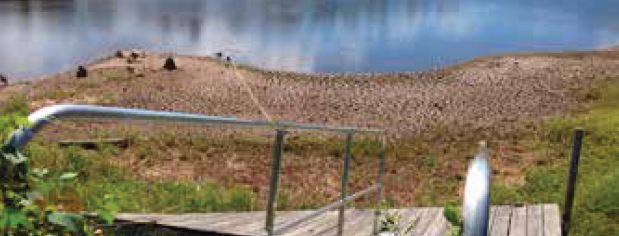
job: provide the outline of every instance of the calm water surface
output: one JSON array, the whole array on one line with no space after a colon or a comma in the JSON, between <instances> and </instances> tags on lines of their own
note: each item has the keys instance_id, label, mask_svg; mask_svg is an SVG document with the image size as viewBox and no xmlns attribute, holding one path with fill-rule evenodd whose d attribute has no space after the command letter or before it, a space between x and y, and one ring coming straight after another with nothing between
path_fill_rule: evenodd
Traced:
<instances>
[{"instance_id":1,"label":"calm water surface","mask_svg":"<svg viewBox=\"0 0 619 236\"><path fill-rule=\"evenodd\" d=\"M74 68L76 64L85 63L121 48L142 48L152 51L200 55L209 55L221 51L231 55L237 61L264 68L306 72L396 72L421 70L458 62L482 55L516 52L541 51L582 50L604 47L619 43L619 0L501 0L240 0L0 0L0 73L24 79Z\"/></svg>"}]
</instances>

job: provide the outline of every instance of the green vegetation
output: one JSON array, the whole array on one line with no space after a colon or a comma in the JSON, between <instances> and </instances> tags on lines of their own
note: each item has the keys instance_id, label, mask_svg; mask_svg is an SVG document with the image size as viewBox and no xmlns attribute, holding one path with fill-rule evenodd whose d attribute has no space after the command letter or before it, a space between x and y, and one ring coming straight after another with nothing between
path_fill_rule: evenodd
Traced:
<instances>
[{"instance_id":1,"label":"green vegetation","mask_svg":"<svg viewBox=\"0 0 619 236\"><path fill-rule=\"evenodd\" d=\"M228 189L209 183L196 184L171 181L156 182L140 181L127 174L127 170L113 163L114 156L120 151L112 146L100 146L96 152L75 147L61 148L53 144L38 142L32 142L24 151L24 155L14 150L3 150L0 157L0 179L2 192L0 208L0 233L11 235L44 235L53 234L92 235L95 230L91 225L98 223L108 224L112 222L115 214L120 211L135 212L180 212L246 210L252 210L257 206L254 194L246 187L235 187ZM22 97L13 97L0 107L0 142L5 143L10 133L19 127L28 124L25 116L28 112L27 101ZM68 212L96 212L100 219L93 219Z\"/></svg>"},{"instance_id":2,"label":"green vegetation","mask_svg":"<svg viewBox=\"0 0 619 236\"><path fill-rule=\"evenodd\" d=\"M125 169L113 163L114 156L119 151L113 146L101 146L97 152L82 149L78 147L59 148L54 146L32 143L28 149L28 155L32 156L34 166L45 166L55 173L62 173L67 172L78 173L78 181L72 185L70 190L73 194L74 198L67 199L63 202L65 206L75 210L95 211L106 206L106 200L100 197L109 194L115 197L120 212L164 212L168 213L191 212L227 211L236 210L250 210L255 209L257 204L254 195L248 188L240 186L227 189L212 183L194 183L171 181L144 181L136 179ZM62 185L55 188L62 189Z\"/></svg>"},{"instance_id":3,"label":"green vegetation","mask_svg":"<svg viewBox=\"0 0 619 236\"><path fill-rule=\"evenodd\" d=\"M518 187L510 187L499 184L495 185L492 193L494 203L534 202L552 202L563 204L569 163L570 143L572 132L575 127L582 127L585 132L576 189L575 203L572 218L571 235L619 235L619 104L619 85L610 83L599 87L595 91L597 99L591 110L571 117L553 119L546 124L548 131L545 135L546 139L540 139L539 143L532 143L530 148L536 148L541 152L551 154L546 164L533 168L526 172L526 183Z\"/></svg>"},{"instance_id":4,"label":"green vegetation","mask_svg":"<svg viewBox=\"0 0 619 236\"><path fill-rule=\"evenodd\" d=\"M448 236L461 236L463 232L463 221L461 215L461 209L453 204L448 204L450 205L445 206L443 212L444 217L448 221L449 225Z\"/></svg>"},{"instance_id":5,"label":"green vegetation","mask_svg":"<svg viewBox=\"0 0 619 236\"><path fill-rule=\"evenodd\" d=\"M30 171L28 158L18 151L3 147L0 154L0 231L2 235L94 235L95 230L91 225L98 223L98 219L87 218L81 215L62 212L55 206L47 202L43 196L49 194L52 189L59 193L64 188L51 188L50 184L55 182L59 186L67 186L78 175L74 173L64 173L58 178L49 177L46 170L35 169ZM28 125L23 115L28 112L24 98L16 97L8 100L6 105L0 109L2 116L0 120L0 136L5 137L12 131L21 126ZM109 209L114 203L108 201L108 209L101 210L109 218L116 214Z\"/></svg>"},{"instance_id":6,"label":"green vegetation","mask_svg":"<svg viewBox=\"0 0 619 236\"><path fill-rule=\"evenodd\" d=\"M500 134L499 138L507 147L521 150L512 163L525 170L512 175L525 178L514 183L505 180L503 165L494 165L496 172L492 195L493 204L532 203L556 203L563 204L572 132L575 127L582 127L586 131L579 173L576 199L570 235L619 235L619 127L619 85L610 83L593 90L589 95L595 101L592 107L570 116L556 118L530 128L531 132ZM47 142L34 141L23 153L29 157L30 166L46 173L46 184L37 187L45 190L45 200L60 210L97 212L105 218L116 211L137 212L165 212L170 213L245 210L259 210L262 205L258 200L258 191L245 186L221 185L209 182L178 181L174 179L155 181L135 178L134 170L118 164L118 158L124 152L113 146L102 145L96 150L87 150L77 147L62 148ZM478 137L461 137L446 130L439 135L415 140L397 140L388 147L388 170L386 178L386 201L397 207L408 206L401 203L413 202L417 205L443 205L460 200L457 193L463 182L467 155L472 157ZM165 149L175 150L182 161L192 161L200 155L180 152L188 146L210 156L226 156L224 149L235 148L241 158L251 159L257 155L268 156L271 142L265 139L238 139L228 143L224 139L194 138L185 140L169 134L163 138L132 146L129 151L146 166L160 164ZM343 142L341 138L321 138L289 135L286 141L287 161L294 159L300 162L285 164L292 165L315 158L332 157L324 160L326 166L337 171L343 154ZM375 173L378 144L375 139L355 137L353 148L353 167L362 167L351 175L351 185L363 187L369 173ZM28 112L25 98L16 97L0 106L0 127L2 143L15 126L26 124L23 116ZM279 200L282 209L319 206L330 200L325 198L306 200L296 198L302 194L283 190ZM459 224L457 210L446 208L445 215L454 226ZM293 174L309 168L320 168L324 165L300 165L288 173ZM263 168L268 165L261 162L245 162L253 168ZM489 137L489 147L498 155L500 151ZM75 178L68 178L65 173L75 173ZM530 161L522 158L525 154L531 156ZM388 223L397 221L393 219L384 219ZM460 229L454 227L453 232L457 233ZM309 196L305 191L297 191Z\"/></svg>"},{"instance_id":7,"label":"green vegetation","mask_svg":"<svg viewBox=\"0 0 619 236\"><path fill-rule=\"evenodd\" d=\"M9 134L14 131L15 128L24 125L26 125L28 121L24 118L28 113L28 105L25 97L21 96L13 96L0 106L0 144L4 144Z\"/></svg>"},{"instance_id":8,"label":"green vegetation","mask_svg":"<svg viewBox=\"0 0 619 236\"><path fill-rule=\"evenodd\" d=\"M378 231L380 233L387 233L386 235L396 236L409 235L416 226L418 222L414 221L407 222L403 222L402 216L397 213L393 213L387 212L382 214L380 220L379 218Z\"/></svg>"}]
</instances>

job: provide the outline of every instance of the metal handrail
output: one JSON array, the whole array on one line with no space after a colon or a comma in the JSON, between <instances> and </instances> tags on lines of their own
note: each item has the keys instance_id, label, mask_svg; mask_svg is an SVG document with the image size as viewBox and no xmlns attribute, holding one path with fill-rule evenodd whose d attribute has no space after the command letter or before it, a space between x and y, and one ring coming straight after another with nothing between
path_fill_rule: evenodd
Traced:
<instances>
[{"instance_id":1,"label":"metal handrail","mask_svg":"<svg viewBox=\"0 0 619 236\"><path fill-rule=\"evenodd\" d=\"M374 234L376 234L376 228L378 217L380 213L379 207L382 196L382 178L384 174L385 156L385 146L384 131L377 129L365 129L349 127L331 126L315 124L306 124L287 122L273 122L244 120L231 117L208 116L199 114L132 109L86 105L54 105L37 110L28 116L29 126L21 128L12 133L2 150L17 150L21 149L48 124L54 120L71 119L103 119L178 122L191 123L205 125L226 125L248 127L258 127L275 129L277 133L273 149L273 159L268 201L267 205L265 230L268 235L272 235L282 232L335 208L340 208L338 220L338 235L342 235L344 219L344 208L347 203L376 191L376 204L374 226ZM277 207L277 198L284 139L287 130L316 130L342 133L347 134L344 167L342 171L342 182L341 199L322 208L313 213L294 222L290 222L279 227L276 231L274 225L275 211ZM376 184L369 188L351 195L347 194L348 175L352 137L356 133L376 133L382 135L379 169Z\"/></svg>"},{"instance_id":2,"label":"metal handrail","mask_svg":"<svg viewBox=\"0 0 619 236\"><path fill-rule=\"evenodd\" d=\"M279 178L281 170L281 165L283 149L284 136L286 132L282 130L277 130L277 134L273 147L271 176L269 194L266 211L265 235L277 235L293 227L308 221L328 211L339 207L339 211L337 225L337 235L342 236L344 231L345 211L345 207L347 203L360 197L365 196L376 190L376 197L375 214L373 231L373 235L378 235L377 231L378 219L380 215L380 203L382 199L382 178L384 174L385 162L385 151L386 141L384 136L382 136L379 160L379 169L375 184L369 188L351 195L347 194L348 174L350 166L352 138L353 132L348 132L345 145L344 161L342 170L341 189L341 199L326 206L307 216L295 221L287 223L275 230L275 213L277 206L277 199Z\"/></svg>"},{"instance_id":3,"label":"metal handrail","mask_svg":"<svg viewBox=\"0 0 619 236\"><path fill-rule=\"evenodd\" d=\"M30 127L21 129L13 133L7 144L9 146L15 149L19 149L26 145L34 135L38 132L46 125L53 120L66 119L109 119L132 120L142 120L192 123L208 125L229 125L259 127L290 130L317 130L349 133L350 132L382 132L382 130L374 129L361 129L350 127L343 127L312 124L304 124L288 122L276 122L244 120L231 117L208 116L204 115L178 112L172 112L154 111L138 109L131 109L112 107L105 107L86 105L53 105L36 111L28 116Z\"/></svg>"},{"instance_id":4,"label":"metal handrail","mask_svg":"<svg viewBox=\"0 0 619 236\"><path fill-rule=\"evenodd\" d=\"M377 184L358 192L351 195L347 196L343 199L340 199L321 208L316 210L309 214L301 218L294 221L285 223L274 230L274 234L277 235L282 234L294 227L317 217L327 212L338 208L344 206L348 203L358 199L371 193L379 189L379 185Z\"/></svg>"},{"instance_id":5,"label":"metal handrail","mask_svg":"<svg viewBox=\"0 0 619 236\"><path fill-rule=\"evenodd\" d=\"M484 145L482 144L482 150L472 160L468 169L464 192L463 213L464 235L467 236L488 236L488 231L490 200L491 172L488 153Z\"/></svg>"}]
</instances>

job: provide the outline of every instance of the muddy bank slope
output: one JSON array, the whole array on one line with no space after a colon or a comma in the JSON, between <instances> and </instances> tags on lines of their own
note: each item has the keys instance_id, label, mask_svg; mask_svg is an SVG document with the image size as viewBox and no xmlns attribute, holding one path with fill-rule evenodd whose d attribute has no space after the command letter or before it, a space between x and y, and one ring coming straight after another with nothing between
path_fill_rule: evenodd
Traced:
<instances>
[{"instance_id":1,"label":"muddy bank slope","mask_svg":"<svg viewBox=\"0 0 619 236\"><path fill-rule=\"evenodd\" d=\"M537 121L544 118L564 113L588 98L587 89L597 78L619 77L619 52L614 50L588 52L510 55L481 58L439 70L416 73L363 75L311 75L281 72L264 71L243 66L227 66L225 62L205 57L175 56L179 69L171 72L162 69L165 59L163 55L149 54L135 62L129 63L126 58L110 57L88 66L89 78L75 79L75 71L50 76L45 79L12 86L3 89L1 98L12 91L26 93L32 102L33 108L56 103L86 103L158 110L192 112L212 115L231 116L248 119L268 119L260 110L260 105L273 120L383 128L396 136L415 136L425 131L441 128L464 128L474 130L502 127L508 129L520 121ZM252 100L244 84L248 85L256 99Z\"/></svg>"}]
</instances>

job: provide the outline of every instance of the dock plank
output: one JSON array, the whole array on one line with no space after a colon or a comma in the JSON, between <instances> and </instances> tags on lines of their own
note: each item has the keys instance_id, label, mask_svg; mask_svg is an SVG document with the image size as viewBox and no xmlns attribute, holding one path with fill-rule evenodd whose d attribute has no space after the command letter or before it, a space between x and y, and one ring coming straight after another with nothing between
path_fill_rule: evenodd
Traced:
<instances>
[{"instance_id":1,"label":"dock plank","mask_svg":"<svg viewBox=\"0 0 619 236\"><path fill-rule=\"evenodd\" d=\"M560 221L560 213L559 208L557 205L553 204L544 204L543 206L542 204L544 219L544 236L560 236L561 234Z\"/></svg>"},{"instance_id":2,"label":"dock plank","mask_svg":"<svg viewBox=\"0 0 619 236\"><path fill-rule=\"evenodd\" d=\"M290 232L285 233L285 235L290 236L318 235L317 233L324 231L330 230L336 227L337 223L338 213L337 211L333 211L325 213L321 216L314 219L306 223L300 225L295 229Z\"/></svg>"},{"instance_id":3,"label":"dock plank","mask_svg":"<svg viewBox=\"0 0 619 236\"><path fill-rule=\"evenodd\" d=\"M509 231L509 235L512 236L527 236L527 210L526 206L522 206L518 207L513 207L512 209L512 213Z\"/></svg>"},{"instance_id":4,"label":"dock plank","mask_svg":"<svg viewBox=\"0 0 619 236\"><path fill-rule=\"evenodd\" d=\"M344 226L344 234L349 235L356 235L352 232L359 231L355 234L367 234L367 235L371 234L371 225L373 218L373 213L370 211L359 210L355 210L351 215L355 215L350 217L347 214L346 219Z\"/></svg>"},{"instance_id":5,"label":"dock plank","mask_svg":"<svg viewBox=\"0 0 619 236\"><path fill-rule=\"evenodd\" d=\"M186 229L198 232L220 233L231 235L260 235L264 233L265 212L231 212L227 213L196 213L175 215L167 214L117 214L117 220L142 223L152 223L156 225ZM514 206L492 206L490 215L489 230L491 236L560 236L560 220L559 209L556 204L544 204L542 205ZM450 225L443 216L443 208L437 207L426 207L422 208L386 209L382 213L397 214L401 216L400 224L404 228L411 222L416 222L415 226L408 235L423 236L439 236L446 235ZM337 231L337 225L338 211L330 211L308 222L303 223L283 234L287 236L326 235L335 235ZM347 209L344 230L344 235L371 235L373 227L374 215L374 209ZM311 211L286 211L277 213L275 227L295 220L313 212Z\"/></svg>"},{"instance_id":6,"label":"dock plank","mask_svg":"<svg viewBox=\"0 0 619 236\"><path fill-rule=\"evenodd\" d=\"M374 216L374 212L372 211L364 211L364 214L361 220L360 220L353 225L347 226L349 230L345 231L346 235L370 235L373 231Z\"/></svg>"},{"instance_id":7,"label":"dock plank","mask_svg":"<svg viewBox=\"0 0 619 236\"><path fill-rule=\"evenodd\" d=\"M364 210L357 209L347 213L345 219L343 235L355 235L351 233L357 229L361 228L361 232L358 234L365 234L369 235L371 232L371 227L366 228L366 225L360 225L359 221L360 222L366 219L373 219L373 214L370 214L371 212ZM316 234L319 235L337 235L337 222L334 222L334 227L327 231L323 231L322 234ZM370 231L364 231L368 229ZM368 227L372 225L367 225Z\"/></svg>"},{"instance_id":8,"label":"dock plank","mask_svg":"<svg viewBox=\"0 0 619 236\"><path fill-rule=\"evenodd\" d=\"M496 213L496 207L491 207L489 210L489 215L488 228L488 232L491 232L493 227L494 219Z\"/></svg>"},{"instance_id":9,"label":"dock plank","mask_svg":"<svg viewBox=\"0 0 619 236\"><path fill-rule=\"evenodd\" d=\"M503 206L498 206L494 207L494 212L492 220L490 224L490 236L508 236L510 225L510 220L512 211L511 206L505 205L501 205Z\"/></svg>"},{"instance_id":10,"label":"dock plank","mask_svg":"<svg viewBox=\"0 0 619 236\"><path fill-rule=\"evenodd\" d=\"M414 229L413 231L413 235L428 235L432 233L431 227L432 228L433 227L432 223L434 223L437 217L442 217L443 215L443 208L441 207L430 207L426 208L423 208L422 211L420 218L419 223Z\"/></svg>"},{"instance_id":11,"label":"dock plank","mask_svg":"<svg viewBox=\"0 0 619 236\"><path fill-rule=\"evenodd\" d=\"M435 210L431 208L421 208L419 211L419 219L417 224L412 231L411 235L423 235L427 228L429 228L432 222L432 216L434 216Z\"/></svg>"},{"instance_id":12,"label":"dock plank","mask_svg":"<svg viewBox=\"0 0 619 236\"><path fill-rule=\"evenodd\" d=\"M425 236L442 236L446 235L449 227L449 224L444 216L442 208L437 208L435 212L436 212L434 217L433 218L432 225L424 233Z\"/></svg>"},{"instance_id":13,"label":"dock plank","mask_svg":"<svg viewBox=\"0 0 619 236\"><path fill-rule=\"evenodd\" d=\"M543 236L543 216L542 209L541 205L529 205L531 206L527 206L527 236Z\"/></svg>"}]
</instances>

